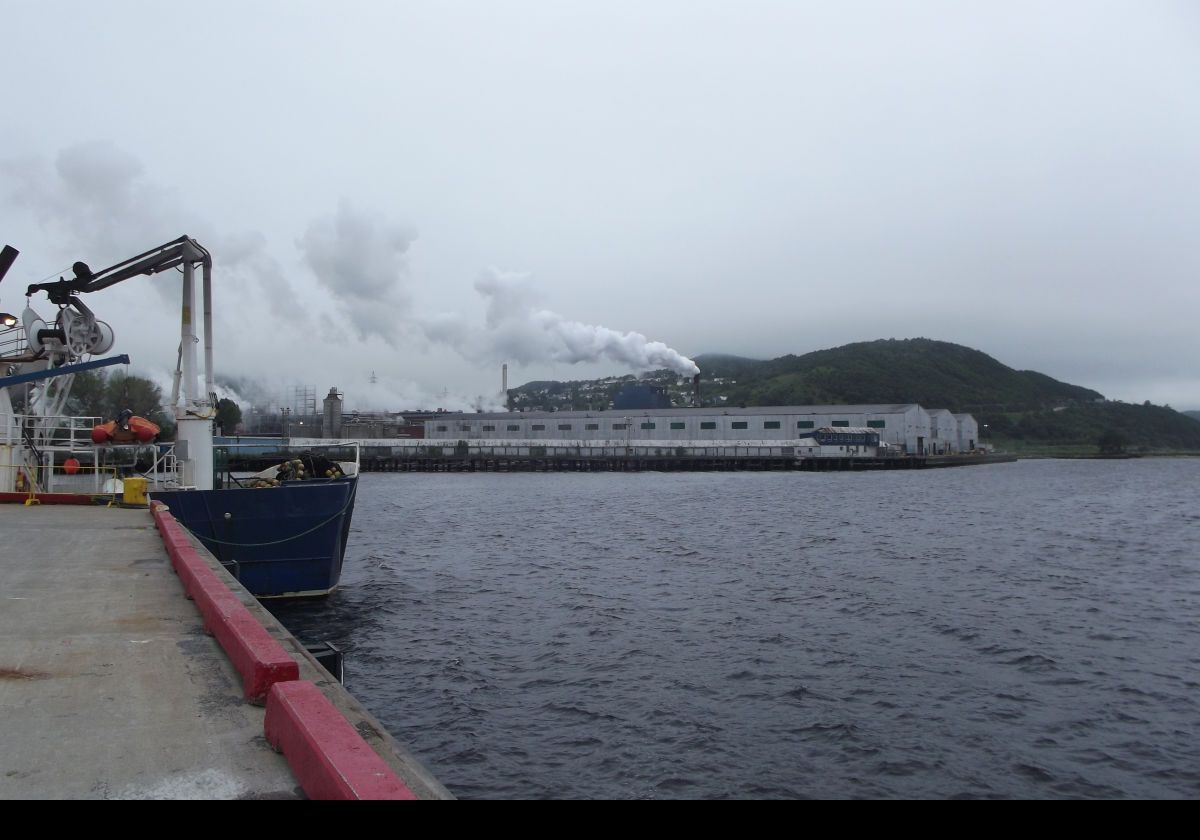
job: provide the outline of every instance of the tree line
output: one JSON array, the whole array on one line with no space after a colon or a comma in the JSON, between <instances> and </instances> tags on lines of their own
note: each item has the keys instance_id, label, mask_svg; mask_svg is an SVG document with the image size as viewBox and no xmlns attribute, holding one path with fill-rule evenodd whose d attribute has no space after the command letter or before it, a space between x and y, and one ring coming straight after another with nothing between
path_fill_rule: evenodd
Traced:
<instances>
[{"instance_id":1,"label":"tree line","mask_svg":"<svg viewBox=\"0 0 1200 840\"><path fill-rule=\"evenodd\" d=\"M98 417L101 423L117 419L125 409L160 426L160 440L173 440L175 435L175 425L172 414L166 407L162 389L151 380L121 371L109 373L100 369L75 374L65 411L69 416ZM223 428L226 434L234 434L243 417L240 407L230 399L222 399L218 401L216 421L219 434Z\"/></svg>"},{"instance_id":2,"label":"tree line","mask_svg":"<svg viewBox=\"0 0 1200 840\"><path fill-rule=\"evenodd\" d=\"M125 408L163 428L163 437L173 437L173 418L164 408L164 399L161 389L150 380L119 371L106 375L105 371L86 371L75 375L66 409L67 413L74 416L98 416L101 422L116 419ZM172 432L168 436L168 426Z\"/></svg>"}]
</instances>

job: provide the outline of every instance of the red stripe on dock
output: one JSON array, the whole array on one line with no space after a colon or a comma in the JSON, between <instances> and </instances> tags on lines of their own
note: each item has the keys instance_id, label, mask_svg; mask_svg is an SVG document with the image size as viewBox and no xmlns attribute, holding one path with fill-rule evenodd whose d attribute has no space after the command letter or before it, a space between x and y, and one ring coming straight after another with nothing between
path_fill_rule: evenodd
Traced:
<instances>
[{"instance_id":1,"label":"red stripe on dock","mask_svg":"<svg viewBox=\"0 0 1200 840\"><path fill-rule=\"evenodd\" d=\"M32 496L39 505L62 505L93 506L97 504L96 497L90 495L63 493L36 493ZM22 504L31 498L27 491L19 493L0 493L0 504L14 503ZM113 498L113 494L96 494L103 498Z\"/></svg>"},{"instance_id":2,"label":"red stripe on dock","mask_svg":"<svg viewBox=\"0 0 1200 840\"><path fill-rule=\"evenodd\" d=\"M243 679L244 695L249 702L262 704L274 683L299 679L299 665L254 617L199 554L178 522L161 506L154 506L152 512L170 558L188 596L194 600L204 619L205 630L215 637Z\"/></svg>"},{"instance_id":3,"label":"red stripe on dock","mask_svg":"<svg viewBox=\"0 0 1200 840\"><path fill-rule=\"evenodd\" d=\"M268 696L264 728L268 742L283 753L306 794L312 799L331 800L416 800L416 796L367 744L358 733L312 682L292 681L274 684Z\"/></svg>"}]
</instances>

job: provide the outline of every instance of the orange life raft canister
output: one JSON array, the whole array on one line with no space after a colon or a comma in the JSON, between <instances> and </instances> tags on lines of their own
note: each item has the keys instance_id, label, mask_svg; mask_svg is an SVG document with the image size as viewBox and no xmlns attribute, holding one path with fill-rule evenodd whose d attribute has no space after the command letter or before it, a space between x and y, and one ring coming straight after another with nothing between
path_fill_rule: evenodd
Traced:
<instances>
[{"instance_id":1,"label":"orange life raft canister","mask_svg":"<svg viewBox=\"0 0 1200 840\"><path fill-rule=\"evenodd\" d=\"M91 438L95 444L114 443L149 443L161 432L160 427L146 419L136 416L130 416L124 425L120 424L116 421L112 421L93 427Z\"/></svg>"}]
</instances>

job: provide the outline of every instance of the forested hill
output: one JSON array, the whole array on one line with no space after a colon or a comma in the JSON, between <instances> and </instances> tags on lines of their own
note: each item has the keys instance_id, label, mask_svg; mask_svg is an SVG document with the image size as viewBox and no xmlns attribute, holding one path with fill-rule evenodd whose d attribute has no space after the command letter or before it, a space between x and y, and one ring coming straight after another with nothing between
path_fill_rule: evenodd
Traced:
<instances>
[{"instance_id":1,"label":"forested hill","mask_svg":"<svg viewBox=\"0 0 1200 840\"><path fill-rule=\"evenodd\" d=\"M1061 382L1038 372L1014 370L980 351L946 342L920 338L878 340L763 361L730 355L706 354L695 358L701 370L703 401L707 406L912 403L958 411L1022 411L1104 400L1102 395L1090 389ZM513 407L528 409L590 409L607 407L617 392L636 377L630 376L567 382L531 382L509 391ZM643 381L666 388L674 405L691 405L691 383L664 369L644 375Z\"/></svg>"},{"instance_id":2,"label":"forested hill","mask_svg":"<svg viewBox=\"0 0 1200 840\"><path fill-rule=\"evenodd\" d=\"M1090 389L1061 382L1038 372L1014 370L980 351L952 343L921 338L877 340L758 362L736 357L709 355L696 358L704 380L720 380L718 390L728 403L754 405L890 403L918 403L925 406L964 410L994 409L1011 410L1033 409L1050 405L1101 400L1103 395Z\"/></svg>"}]
</instances>

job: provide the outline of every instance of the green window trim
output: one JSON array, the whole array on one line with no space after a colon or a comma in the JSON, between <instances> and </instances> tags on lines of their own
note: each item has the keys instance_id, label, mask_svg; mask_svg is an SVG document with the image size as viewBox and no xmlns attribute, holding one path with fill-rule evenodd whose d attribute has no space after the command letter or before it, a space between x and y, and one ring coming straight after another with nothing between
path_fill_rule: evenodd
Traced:
<instances>
[{"instance_id":1,"label":"green window trim","mask_svg":"<svg viewBox=\"0 0 1200 840\"><path fill-rule=\"evenodd\" d=\"M735 421L731 423L731 428L735 430L743 430L748 429L748 421Z\"/></svg>"},{"instance_id":2,"label":"green window trim","mask_svg":"<svg viewBox=\"0 0 1200 840\"><path fill-rule=\"evenodd\" d=\"M600 428L599 424L595 423L586 424L585 429L587 431L598 431Z\"/></svg>"},{"instance_id":3,"label":"green window trim","mask_svg":"<svg viewBox=\"0 0 1200 840\"><path fill-rule=\"evenodd\" d=\"M507 431L513 432L516 431L520 431L520 424L508 424L507 427Z\"/></svg>"},{"instance_id":4,"label":"green window trim","mask_svg":"<svg viewBox=\"0 0 1200 840\"><path fill-rule=\"evenodd\" d=\"M497 428L493 425L484 425L481 427L481 431L486 432L495 432Z\"/></svg>"},{"instance_id":5,"label":"green window trim","mask_svg":"<svg viewBox=\"0 0 1200 840\"><path fill-rule=\"evenodd\" d=\"M686 422L670 422L670 429L675 430L686 430Z\"/></svg>"},{"instance_id":6,"label":"green window trim","mask_svg":"<svg viewBox=\"0 0 1200 840\"><path fill-rule=\"evenodd\" d=\"M572 424L558 424L558 431L568 431L572 430Z\"/></svg>"},{"instance_id":7,"label":"green window trim","mask_svg":"<svg viewBox=\"0 0 1200 840\"><path fill-rule=\"evenodd\" d=\"M847 420L834 420L831 424L832 427L849 427L851 423Z\"/></svg>"},{"instance_id":8,"label":"green window trim","mask_svg":"<svg viewBox=\"0 0 1200 840\"><path fill-rule=\"evenodd\" d=\"M868 420L866 424L868 428L886 428L886 420Z\"/></svg>"},{"instance_id":9,"label":"green window trim","mask_svg":"<svg viewBox=\"0 0 1200 840\"><path fill-rule=\"evenodd\" d=\"M808 420L797 421L797 429L814 429L814 421Z\"/></svg>"},{"instance_id":10,"label":"green window trim","mask_svg":"<svg viewBox=\"0 0 1200 840\"><path fill-rule=\"evenodd\" d=\"M544 424L536 424L531 426L531 431L544 431L546 427Z\"/></svg>"},{"instance_id":11,"label":"green window trim","mask_svg":"<svg viewBox=\"0 0 1200 840\"><path fill-rule=\"evenodd\" d=\"M656 424L653 422L643 422L640 426L641 429L646 430L652 430L656 429Z\"/></svg>"},{"instance_id":12,"label":"green window trim","mask_svg":"<svg viewBox=\"0 0 1200 840\"><path fill-rule=\"evenodd\" d=\"M717 423L714 421L702 421L700 425L701 430L715 430L717 427Z\"/></svg>"},{"instance_id":13,"label":"green window trim","mask_svg":"<svg viewBox=\"0 0 1200 840\"><path fill-rule=\"evenodd\" d=\"M780 429L781 427L780 421L764 421L764 429Z\"/></svg>"}]
</instances>

